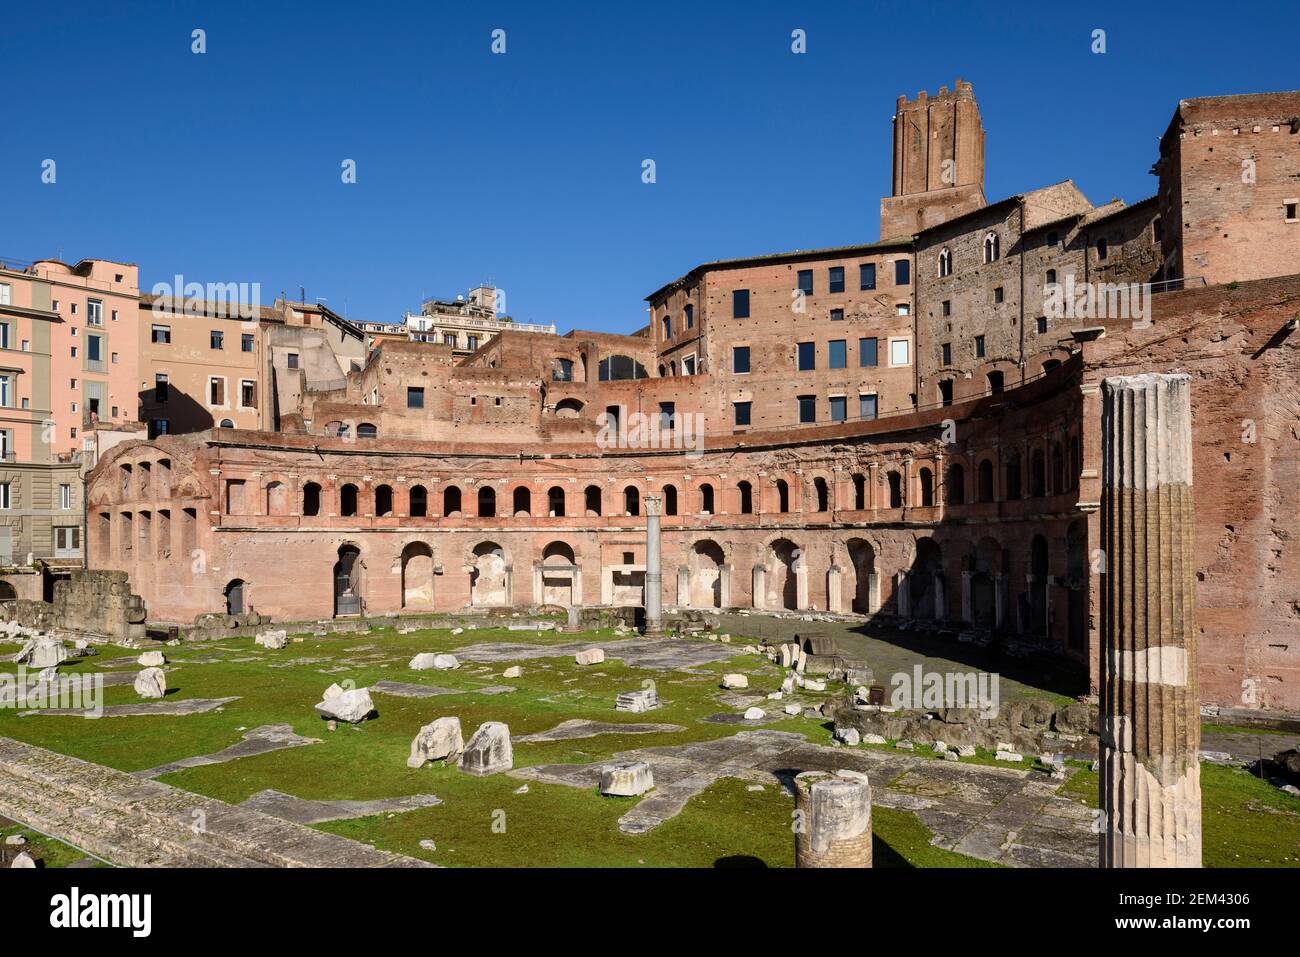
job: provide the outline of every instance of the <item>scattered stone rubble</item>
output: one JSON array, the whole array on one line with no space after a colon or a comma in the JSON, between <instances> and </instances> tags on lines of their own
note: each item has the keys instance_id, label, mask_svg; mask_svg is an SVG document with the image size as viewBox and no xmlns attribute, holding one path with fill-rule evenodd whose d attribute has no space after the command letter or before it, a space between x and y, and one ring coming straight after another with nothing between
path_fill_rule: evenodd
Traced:
<instances>
[{"instance_id":1,"label":"scattered stone rubble","mask_svg":"<svg viewBox=\"0 0 1300 957\"><path fill-rule=\"evenodd\" d=\"M442 717L421 728L412 743L410 755L407 763L409 768L419 768L432 761L445 760L457 760L464 751L464 744L460 720L456 717Z\"/></svg>"},{"instance_id":2,"label":"scattered stone rubble","mask_svg":"<svg viewBox=\"0 0 1300 957\"><path fill-rule=\"evenodd\" d=\"M315 705L315 710L325 719L353 724L357 724L365 720L376 712L368 688L344 690L337 684L332 684L325 692L322 701Z\"/></svg>"},{"instance_id":3,"label":"scattered stone rubble","mask_svg":"<svg viewBox=\"0 0 1300 957\"><path fill-rule=\"evenodd\" d=\"M505 723L489 721L481 725L465 746L459 762L459 769L464 772L479 776L485 776L509 770L513 767L513 754L509 729Z\"/></svg>"}]
</instances>

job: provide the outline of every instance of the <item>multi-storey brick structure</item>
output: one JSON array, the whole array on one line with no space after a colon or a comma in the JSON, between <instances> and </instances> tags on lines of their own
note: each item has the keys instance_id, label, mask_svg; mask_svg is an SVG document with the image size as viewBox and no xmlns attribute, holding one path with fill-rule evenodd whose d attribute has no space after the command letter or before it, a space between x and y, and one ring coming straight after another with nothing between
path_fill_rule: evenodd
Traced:
<instances>
[{"instance_id":1,"label":"multi-storey brick structure","mask_svg":"<svg viewBox=\"0 0 1300 957\"><path fill-rule=\"evenodd\" d=\"M1069 181L986 205L974 188L919 233L867 245L706 263L650 296L651 326L627 336L579 331L560 337L506 331L461 361L443 344L382 341L358 370L303 386L275 430L225 430L117 444L90 476L88 544L92 566L125 570L155 618L185 622L202 613L250 606L279 618L552 604L642 605L646 567L644 497L663 499L663 600L668 606L812 609L948 623L1049 650L1087 665L1097 685L1100 605L1108 558L1101 551L1101 380L1147 371L1190 373L1196 488L1195 551L1202 698L1219 703L1300 708L1296 527L1300 498L1297 395L1300 390L1300 276L1285 275L1217 286L1186 282L1155 294L1142 316L1043 314L1052 284L1142 281L1168 275L1157 201L1093 207ZM1161 164L1161 177L1178 179L1184 220L1197 223L1211 170ZM1300 113L1300 95L1280 96L1273 112ZM978 113L961 106L956 139ZM1230 247L1206 243L1211 262Z\"/></svg>"}]
</instances>

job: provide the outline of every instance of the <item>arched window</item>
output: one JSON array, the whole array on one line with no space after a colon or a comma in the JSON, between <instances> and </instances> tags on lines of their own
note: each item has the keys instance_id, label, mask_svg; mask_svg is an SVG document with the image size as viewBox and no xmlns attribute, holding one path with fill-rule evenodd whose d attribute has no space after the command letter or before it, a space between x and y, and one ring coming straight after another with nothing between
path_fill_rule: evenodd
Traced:
<instances>
[{"instance_id":1,"label":"arched window","mask_svg":"<svg viewBox=\"0 0 1300 957\"><path fill-rule=\"evenodd\" d=\"M1104 238L1099 238L1096 245L1097 253L1097 258L1100 260L1105 260L1108 256L1108 241Z\"/></svg>"},{"instance_id":2,"label":"arched window","mask_svg":"<svg viewBox=\"0 0 1300 957\"><path fill-rule=\"evenodd\" d=\"M816 497L817 512L825 512L829 510L829 488L826 480L819 476L814 479L814 485Z\"/></svg>"},{"instance_id":3,"label":"arched window","mask_svg":"<svg viewBox=\"0 0 1300 957\"><path fill-rule=\"evenodd\" d=\"M555 407L555 413L558 418L575 418L579 416L583 408L583 402L577 399L571 398L566 398L558 402Z\"/></svg>"},{"instance_id":4,"label":"arched window","mask_svg":"<svg viewBox=\"0 0 1300 957\"><path fill-rule=\"evenodd\" d=\"M787 482L783 479L778 479L775 483L778 495L778 511L782 513L787 513L790 509L789 487Z\"/></svg>"},{"instance_id":5,"label":"arched window","mask_svg":"<svg viewBox=\"0 0 1300 957\"><path fill-rule=\"evenodd\" d=\"M1031 495L1035 497L1043 497L1046 493L1046 476L1045 457L1042 449L1038 448L1033 451L1031 458L1031 475L1030 479Z\"/></svg>"},{"instance_id":6,"label":"arched window","mask_svg":"<svg viewBox=\"0 0 1300 957\"><path fill-rule=\"evenodd\" d=\"M496 517L496 494L494 489L489 486L482 486L479 491L477 496L478 506L478 517Z\"/></svg>"},{"instance_id":7,"label":"arched window","mask_svg":"<svg viewBox=\"0 0 1300 957\"><path fill-rule=\"evenodd\" d=\"M427 517L427 489L421 485L416 485L411 487L409 494L409 513L411 517Z\"/></svg>"},{"instance_id":8,"label":"arched window","mask_svg":"<svg viewBox=\"0 0 1300 957\"><path fill-rule=\"evenodd\" d=\"M634 486L627 486L624 491L624 499L625 513L630 516L636 516L640 514L640 494L638 489Z\"/></svg>"},{"instance_id":9,"label":"arched window","mask_svg":"<svg viewBox=\"0 0 1300 957\"><path fill-rule=\"evenodd\" d=\"M951 252L946 246L939 254L938 263L938 274L941 278L951 275L952 263Z\"/></svg>"},{"instance_id":10,"label":"arched window","mask_svg":"<svg viewBox=\"0 0 1300 957\"><path fill-rule=\"evenodd\" d=\"M930 507L934 505L934 492L933 473L929 468L923 467L919 470L918 476L919 480L921 505L923 507Z\"/></svg>"},{"instance_id":11,"label":"arched window","mask_svg":"<svg viewBox=\"0 0 1300 957\"><path fill-rule=\"evenodd\" d=\"M443 512L445 517L449 516L458 515L462 509L462 494L460 489L455 486L450 486L444 489L443 496Z\"/></svg>"},{"instance_id":12,"label":"arched window","mask_svg":"<svg viewBox=\"0 0 1300 957\"><path fill-rule=\"evenodd\" d=\"M1006 465L1006 484L1004 496L1006 500L1017 500L1021 498L1022 491L1021 461L1018 454L1012 453L1008 457Z\"/></svg>"},{"instance_id":13,"label":"arched window","mask_svg":"<svg viewBox=\"0 0 1300 957\"><path fill-rule=\"evenodd\" d=\"M1051 471L1051 491L1058 494L1066 489L1064 451L1061 442L1055 440L1052 444Z\"/></svg>"},{"instance_id":14,"label":"arched window","mask_svg":"<svg viewBox=\"0 0 1300 957\"><path fill-rule=\"evenodd\" d=\"M552 517L564 517L566 513L565 505L566 501L565 490L559 486L554 486L549 489L547 494L548 500L548 514Z\"/></svg>"},{"instance_id":15,"label":"arched window","mask_svg":"<svg viewBox=\"0 0 1300 957\"><path fill-rule=\"evenodd\" d=\"M320 510L321 486L314 482L308 482L303 487L302 514L306 516L319 516Z\"/></svg>"},{"instance_id":16,"label":"arched window","mask_svg":"<svg viewBox=\"0 0 1300 957\"><path fill-rule=\"evenodd\" d=\"M738 483L738 487L740 502L740 510L741 514L752 514L753 510L753 492L751 483L747 481L742 481Z\"/></svg>"},{"instance_id":17,"label":"arched window","mask_svg":"<svg viewBox=\"0 0 1300 957\"><path fill-rule=\"evenodd\" d=\"M385 516L389 514L393 511L393 491L390 485L381 485L375 488L375 516Z\"/></svg>"},{"instance_id":18,"label":"arched window","mask_svg":"<svg viewBox=\"0 0 1300 957\"><path fill-rule=\"evenodd\" d=\"M705 514L714 514L714 489L711 484L705 483L700 486L701 506L701 512Z\"/></svg>"},{"instance_id":19,"label":"arched window","mask_svg":"<svg viewBox=\"0 0 1300 957\"><path fill-rule=\"evenodd\" d=\"M372 439L377 437L377 426L372 423L360 423L357 428L357 437L360 439Z\"/></svg>"},{"instance_id":20,"label":"arched window","mask_svg":"<svg viewBox=\"0 0 1300 957\"><path fill-rule=\"evenodd\" d=\"M648 378L646 371L641 363L626 355L612 355L600 360L598 368L599 381L611 381Z\"/></svg>"},{"instance_id":21,"label":"arched window","mask_svg":"<svg viewBox=\"0 0 1300 957\"><path fill-rule=\"evenodd\" d=\"M220 423L220 428L234 428L234 422L228 418L226 419L222 419Z\"/></svg>"},{"instance_id":22,"label":"arched window","mask_svg":"<svg viewBox=\"0 0 1300 957\"><path fill-rule=\"evenodd\" d=\"M900 473L896 470L892 470L887 473L887 478L889 490L889 508L902 508L904 504L902 490L902 481Z\"/></svg>"},{"instance_id":23,"label":"arched window","mask_svg":"<svg viewBox=\"0 0 1300 957\"><path fill-rule=\"evenodd\" d=\"M663 502L663 511L665 515L674 516L678 514L678 502L677 489L672 485L665 485L662 490Z\"/></svg>"},{"instance_id":24,"label":"arched window","mask_svg":"<svg viewBox=\"0 0 1300 957\"><path fill-rule=\"evenodd\" d=\"M591 516L600 516L602 513L602 493L600 488L595 485L590 485L585 488L584 495L584 508L587 514Z\"/></svg>"},{"instance_id":25,"label":"arched window","mask_svg":"<svg viewBox=\"0 0 1300 957\"><path fill-rule=\"evenodd\" d=\"M954 463L949 467L945 484L945 491L946 505L959 505L965 503L965 486L964 467L958 463Z\"/></svg>"},{"instance_id":26,"label":"arched window","mask_svg":"<svg viewBox=\"0 0 1300 957\"><path fill-rule=\"evenodd\" d=\"M1004 388L1004 376L1002 371L998 370L988 372L986 377L989 393L1001 393Z\"/></svg>"},{"instance_id":27,"label":"arched window","mask_svg":"<svg viewBox=\"0 0 1300 957\"><path fill-rule=\"evenodd\" d=\"M985 263L991 263L997 260L1000 256L1000 241L998 236L995 232L991 232L986 235L983 245Z\"/></svg>"},{"instance_id":28,"label":"arched window","mask_svg":"<svg viewBox=\"0 0 1300 957\"><path fill-rule=\"evenodd\" d=\"M340 516L353 516L357 515L358 507L358 490L355 484L347 483L342 486L340 490Z\"/></svg>"},{"instance_id":29,"label":"arched window","mask_svg":"<svg viewBox=\"0 0 1300 957\"><path fill-rule=\"evenodd\" d=\"M513 490L513 513L516 515L531 515L531 493L528 488L521 486Z\"/></svg>"},{"instance_id":30,"label":"arched window","mask_svg":"<svg viewBox=\"0 0 1300 957\"><path fill-rule=\"evenodd\" d=\"M986 458L979 463L978 467L977 498L978 502L994 502L994 467L992 461Z\"/></svg>"}]
</instances>

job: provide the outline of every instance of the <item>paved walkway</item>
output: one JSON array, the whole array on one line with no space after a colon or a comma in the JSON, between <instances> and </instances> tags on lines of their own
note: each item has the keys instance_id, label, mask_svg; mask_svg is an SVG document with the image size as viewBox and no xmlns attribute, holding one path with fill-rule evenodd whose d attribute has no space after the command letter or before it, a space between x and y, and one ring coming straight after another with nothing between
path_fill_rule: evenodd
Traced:
<instances>
[{"instance_id":1,"label":"paved walkway","mask_svg":"<svg viewBox=\"0 0 1300 957\"><path fill-rule=\"evenodd\" d=\"M0 813L123 866L199 867L425 867L426 863L264 814L0 736Z\"/></svg>"}]
</instances>

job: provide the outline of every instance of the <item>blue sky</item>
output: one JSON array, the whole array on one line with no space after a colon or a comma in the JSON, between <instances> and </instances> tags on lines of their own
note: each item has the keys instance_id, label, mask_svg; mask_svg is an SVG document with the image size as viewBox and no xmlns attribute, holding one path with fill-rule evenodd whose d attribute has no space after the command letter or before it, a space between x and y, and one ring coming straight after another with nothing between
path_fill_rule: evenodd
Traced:
<instances>
[{"instance_id":1,"label":"blue sky","mask_svg":"<svg viewBox=\"0 0 1300 957\"><path fill-rule=\"evenodd\" d=\"M0 142L0 258L97 257L137 262L145 289L178 273L198 282L261 282L264 300L300 289L356 320L395 320L427 295L454 295L490 277L503 287L515 319L626 333L645 323L645 295L705 260L877 239L879 199L889 189L891 118L897 96L971 80L987 130L986 193L990 200L1071 177L1094 202L1151 195L1157 141L1180 97L1295 88L1295 5L1059 5L788 2L686 3L321 3L306 5L215 3L60 4L11 8L0 35L7 101ZM807 53L791 53L791 31L806 30ZM57 183L41 183L41 163L56 159ZM357 183L341 183L343 160L357 161ZM190 52L195 28L206 30L207 53ZM1090 52L1096 28L1106 30L1106 54ZM496 28L506 30L506 54L489 49ZM640 181L645 158L656 161L656 183Z\"/></svg>"}]
</instances>

